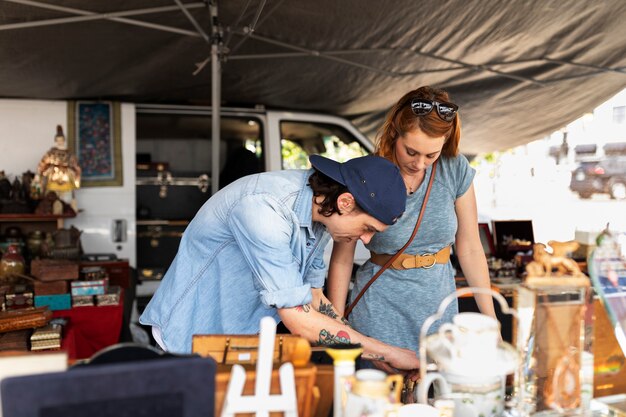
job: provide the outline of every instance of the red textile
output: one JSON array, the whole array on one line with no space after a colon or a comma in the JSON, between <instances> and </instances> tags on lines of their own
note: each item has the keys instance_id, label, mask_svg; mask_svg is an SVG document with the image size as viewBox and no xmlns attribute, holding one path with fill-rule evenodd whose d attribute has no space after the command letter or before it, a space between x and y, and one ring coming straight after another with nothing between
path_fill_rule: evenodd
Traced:
<instances>
[{"instance_id":1,"label":"red textile","mask_svg":"<svg viewBox=\"0 0 626 417\"><path fill-rule=\"evenodd\" d=\"M120 295L120 301L118 305L114 306L89 306L77 307L65 310L53 311L53 317L63 317L69 319L69 323L66 327L62 344L62 349L67 350L69 359L72 360L89 358L98 351L108 346L118 343L119 341L123 317L123 291Z\"/></svg>"}]
</instances>

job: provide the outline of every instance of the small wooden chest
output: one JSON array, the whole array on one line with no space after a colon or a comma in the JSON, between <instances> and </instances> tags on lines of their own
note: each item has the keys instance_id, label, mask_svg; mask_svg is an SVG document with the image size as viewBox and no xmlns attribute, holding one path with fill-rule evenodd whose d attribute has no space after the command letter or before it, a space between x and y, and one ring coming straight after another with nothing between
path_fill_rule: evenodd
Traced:
<instances>
[{"instance_id":1,"label":"small wooden chest","mask_svg":"<svg viewBox=\"0 0 626 417\"><path fill-rule=\"evenodd\" d=\"M73 280L79 278L79 264L68 260L58 259L34 259L31 263L31 267L30 271L31 275L42 281Z\"/></svg>"}]
</instances>

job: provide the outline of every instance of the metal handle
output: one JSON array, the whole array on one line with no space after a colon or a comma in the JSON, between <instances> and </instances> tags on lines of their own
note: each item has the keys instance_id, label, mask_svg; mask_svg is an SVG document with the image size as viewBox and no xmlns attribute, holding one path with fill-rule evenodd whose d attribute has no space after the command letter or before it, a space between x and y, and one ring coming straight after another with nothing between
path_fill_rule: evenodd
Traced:
<instances>
[{"instance_id":1,"label":"metal handle","mask_svg":"<svg viewBox=\"0 0 626 417\"><path fill-rule=\"evenodd\" d=\"M435 314L428 317L424 322L421 328L419 337L420 375L421 380L425 377L427 371L426 364L426 348L423 342L427 336L427 332L434 323L440 320L448 307L453 300L461 296L474 293L489 294L498 301L504 314L511 314L516 320L518 317L517 312L509 306L505 298L498 292L490 288L474 287L465 287L467 288L458 289L444 298Z\"/></svg>"}]
</instances>

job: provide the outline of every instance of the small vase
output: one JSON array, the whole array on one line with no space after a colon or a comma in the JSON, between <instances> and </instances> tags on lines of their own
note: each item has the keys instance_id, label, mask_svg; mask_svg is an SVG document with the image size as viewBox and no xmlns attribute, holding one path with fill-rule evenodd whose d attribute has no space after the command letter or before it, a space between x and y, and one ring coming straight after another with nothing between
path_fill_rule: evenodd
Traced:
<instances>
[{"instance_id":1,"label":"small vase","mask_svg":"<svg viewBox=\"0 0 626 417\"><path fill-rule=\"evenodd\" d=\"M10 245L5 253L0 260L0 281L10 281L15 275L19 275L24 274L25 268L25 263L24 259L20 254L17 246L13 245Z\"/></svg>"},{"instance_id":2,"label":"small vase","mask_svg":"<svg viewBox=\"0 0 626 417\"><path fill-rule=\"evenodd\" d=\"M26 244L31 258L40 256L41 246L44 240L44 236L43 232L39 230L36 230L29 233L28 235Z\"/></svg>"}]
</instances>

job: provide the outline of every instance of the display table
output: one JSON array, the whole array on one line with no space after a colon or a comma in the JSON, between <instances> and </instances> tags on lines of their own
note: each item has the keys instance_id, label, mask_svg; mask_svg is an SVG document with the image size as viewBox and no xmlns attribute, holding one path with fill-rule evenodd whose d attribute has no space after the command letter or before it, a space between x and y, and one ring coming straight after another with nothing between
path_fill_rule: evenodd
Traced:
<instances>
[{"instance_id":1,"label":"display table","mask_svg":"<svg viewBox=\"0 0 626 417\"><path fill-rule=\"evenodd\" d=\"M122 289L119 305L110 306L91 306L75 307L70 309L53 311L53 318L62 317L70 320L65 328L61 348L67 351L69 360L87 359L99 350L119 342L123 318L123 298L124 294Z\"/></svg>"}]
</instances>

